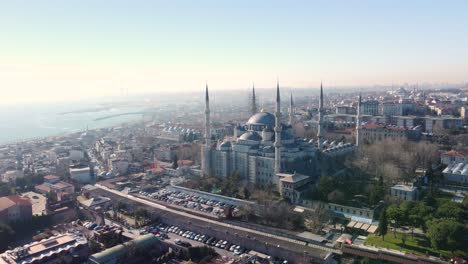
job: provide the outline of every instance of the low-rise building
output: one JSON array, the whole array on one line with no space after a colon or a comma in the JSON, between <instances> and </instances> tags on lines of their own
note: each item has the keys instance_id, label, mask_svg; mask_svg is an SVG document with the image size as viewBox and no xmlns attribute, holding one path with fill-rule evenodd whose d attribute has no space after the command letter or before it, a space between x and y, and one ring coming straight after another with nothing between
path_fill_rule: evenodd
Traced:
<instances>
[{"instance_id":1,"label":"low-rise building","mask_svg":"<svg viewBox=\"0 0 468 264\"><path fill-rule=\"evenodd\" d=\"M302 198L304 194L308 189L308 185L310 182L310 177L306 175L295 173L291 174L285 173L278 173L277 176L279 179L279 183L278 188L281 195L285 198L289 199L293 203L299 203Z\"/></svg>"},{"instance_id":2,"label":"low-rise building","mask_svg":"<svg viewBox=\"0 0 468 264\"><path fill-rule=\"evenodd\" d=\"M375 100L369 100L361 103L361 114L375 116L379 114L379 101Z\"/></svg>"},{"instance_id":3,"label":"low-rise building","mask_svg":"<svg viewBox=\"0 0 468 264\"><path fill-rule=\"evenodd\" d=\"M407 129L403 127L400 127L378 123L368 123L362 126L362 141L372 142L370 143L388 139L397 140L401 140L408 139L409 134Z\"/></svg>"},{"instance_id":4,"label":"low-rise building","mask_svg":"<svg viewBox=\"0 0 468 264\"><path fill-rule=\"evenodd\" d=\"M53 184L49 183L44 183L40 185L35 186L35 190L39 192L39 193L46 194L50 192L61 193L68 193L73 194L74 192L74 187L72 184L62 181L60 181Z\"/></svg>"},{"instance_id":5,"label":"low-rise building","mask_svg":"<svg viewBox=\"0 0 468 264\"><path fill-rule=\"evenodd\" d=\"M441 154L441 161L443 164L448 165L455 163L468 163L468 152L452 150L451 150Z\"/></svg>"},{"instance_id":6,"label":"low-rise building","mask_svg":"<svg viewBox=\"0 0 468 264\"><path fill-rule=\"evenodd\" d=\"M468 163L457 163L455 162L449 165L448 166L448 167L443 170L443 174L446 181L464 184L468 184Z\"/></svg>"},{"instance_id":7,"label":"low-rise building","mask_svg":"<svg viewBox=\"0 0 468 264\"><path fill-rule=\"evenodd\" d=\"M27 199L31 202L32 206L32 213L33 215L37 215L39 216L47 214L47 200L45 196L41 194L34 192L26 192L20 196Z\"/></svg>"},{"instance_id":8,"label":"low-rise building","mask_svg":"<svg viewBox=\"0 0 468 264\"><path fill-rule=\"evenodd\" d=\"M7 183L15 183L17 178L21 178L25 176L24 175L23 171L19 170L9 170L7 171L1 175L1 181Z\"/></svg>"},{"instance_id":9,"label":"low-rise building","mask_svg":"<svg viewBox=\"0 0 468 264\"><path fill-rule=\"evenodd\" d=\"M80 201L80 204L87 208L92 210L96 210L104 208L107 208L110 203L111 199L106 197L98 196L97 196L89 199Z\"/></svg>"},{"instance_id":10,"label":"low-rise building","mask_svg":"<svg viewBox=\"0 0 468 264\"><path fill-rule=\"evenodd\" d=\"M136 250L145 250L149 248L155 248L155 244L156 245L161 243L159 239L152 234L148 234L139 237L135 239L113 247L107 249L98 253L91 255L88 260L88 264L103 264L126 263L130 263L130 260L127 259L138 256L132 256L127 248L132 248Z\"/></svg>"},{"instance_id":11,"label":"low-rise building","mask_svg":"<svg viewBox=\"0 0 468 264\"><path fill-rule=\"evenodd\" d=\"M119 175L123 175L127 174L129 166L129 161L124 159L111 159L109 163L109 167L114 173Z\"/></svg>"},{"instance_id":12,"label":"low-rise building","mask_svg":"<svg viewBox=\"0 0 468 264\"><path fill-rule=\"evenodd\" d=\"M60 177L59 176L51 175L46 175L48 176L44 176L44 181L45 183L54 184L59 182L60 181Z\"/></svg>"},{"instance_id":13,"label":"low-rise building","mask_svg":"<svg viewBox=\"0 0 468 264\"><path fill-rule=\"evenodd\" d=\"M22 220L30 219L32 216L32 205L29 199L23 198L17 195L13 195L0 198L0 222L13 222L21 219Z\"/></svg>"},{"instance_id":14,"label":"low-rise building","mask_svg":"<svg viewBox=\"0 0 468 264\"><path fill-rule=\"evenodd\" d=\"M460 128L464 125L461 118L456 118L452 116L444 116L440 117L426 117L425 120L425 131L429 133L433 133L435 128L437 133L437 129L451 129Z\"/></svg>"},{"instance_id":15,"label":"low-rise building","mask_svg":"<svg viewBox=\"0 0 468 264\"><path fill-rule=\"evenodd\" d=\"M90 168L88 167L90 166L81 165L76 166L70 167L69 174L70 172L70 177L71 179L83 184L92 183L93 180Z\"/></svg>"},{"instance_id":16,"label":"low-rise building","mask_svg":"<svg viewBox=\"0 0 468 264\"><path fill-rule=\"evenodd\" d=\"M355 221L359 220L359 222L371 224L373 220L375 213L376 208L358 207L339 204L332 203L328 203L326 207L328 210L332 212L334 216L348 220L352 220Z\"/></svg>"},{"instance_id":17,"label":"low-rise building","mask_svg":"<svg viewBox=\"0 0 468 264\"><path fill-rule=\"evenodd\" d=\"M416 187L411 185L399 184L392 186L391 189L391 195L392 199L398 200L401 201L414 201L418 199L418 191Z\"/></svg>"},{"instance_id":18,"label":"low-rise building","mask_svg":"<svg viewBox=\"0 0 468 264\"><path fill-rule=\"evenodd\" d=\"M9 250L0 255L0 264L9 264L20 263L24 264L41 263L54 263L60 259L64 260L67 263L72 263L73 260L80 262L79 256L84 257L88 255L88 242L86 238L66 233L68 234L62 234L46 239Z\"/></svg>"}]
</instances>

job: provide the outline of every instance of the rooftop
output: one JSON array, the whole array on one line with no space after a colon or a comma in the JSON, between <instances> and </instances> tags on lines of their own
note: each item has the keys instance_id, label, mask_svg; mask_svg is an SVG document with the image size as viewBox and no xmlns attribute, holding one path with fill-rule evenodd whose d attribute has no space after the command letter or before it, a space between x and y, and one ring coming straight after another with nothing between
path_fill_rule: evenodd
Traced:
<instances>
[{"instance_id":1,"label":"rooftop","mask_svg":"<svg viewBox=\"0 0 468 264\"><path fill-rule=\"evenodd\" d=\"M28 198L23 198L17 195L12 195L10 196L0 197L0 211L2 211L12 206L17 205L32 205Z\"/></svg>"},{"instance_id":2,"label":"rooftop","mask_svg":"<svg viewBox=\"0 0 468 264\"><path fill-rule=\"evenodd\" d=\"M415 191L417 188L411 185L397 184L390 188L397 190L401 190L403 191L410 192Z\"/></svg>"},{"instance_id":3,"label":"rooftop","mask_svg":"<svg viewBox=\"0 0 468 264\"><path fill-rule=\"evenodd\" d=\"M309 179L309 176L301 174L295 173L291 174L283 173L277 173L277 176L280 177L280 181L284 182L293 183L299 182L302 181Z\"/></svg>"},{"instance_id":4,"label":"rooftop","mask_svg":"<svg viewBox=\"0 0 468 264\"><path fill-rule=\"evenodd\" d=\"M47 258L55 254L59 254L64 251L67 251L78 246L83 245L87 245L87 241L85 238L76 236L71 234L60 234L46 239L19 247L12 250L8 250L0 255L0 264L13 263L38 263L45 258Z\"/></svg>"},{"instance_id":5,"label":"rooftop","mask_svg":"<svg viewBox=\"0 0 468 264\"><path fill-rule=\"evenodd\" d=\"M448 151L442 154L442 155L446 156L457 157L468 157L468 152L452 150L451 150L449 151Z\"/></svg>"}]
</instances>

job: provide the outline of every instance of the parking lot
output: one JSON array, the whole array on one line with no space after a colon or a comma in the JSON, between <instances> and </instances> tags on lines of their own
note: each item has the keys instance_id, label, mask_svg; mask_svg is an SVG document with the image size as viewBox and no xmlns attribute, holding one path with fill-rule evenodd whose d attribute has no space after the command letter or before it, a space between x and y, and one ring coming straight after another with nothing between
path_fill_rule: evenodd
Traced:
<instances>
[{"instance_id":1,"label":"parking lot","mask_svg":"<svg viewBox=\"0 0 468 264\"><path fill-rule=\"evenodd\" d=\"M225 259L232 259L238 257L250 257L258 254L262 255L264 263L285 264L289 263L285 260L279 259L274 259L269 256L258 253L244 247L228 242L230 241L222 240L203 234L199 234L170 225L160 223L146 227L141 233L152 233L162 240L185 247L202 246L208 246L214 248L217 253Z\"/></svg>"},{"instance_id":2,"label":"parking lot","mask_svg":"<svg viewBox=\"0 0 468 264\"><path fill-rule=\"evenodd\" d=\"M173 192L163 188L155 192L150 193L148 192L140 191L139 194L151 199L158 200L191 209L210 214L217 217L223 217L226 207L230 207L233 216L236 216L240 210L235 205L229 204L212 199L205 199L199 196L191 194L182 193L178 191Z\"/></svg>"}]
</instances>

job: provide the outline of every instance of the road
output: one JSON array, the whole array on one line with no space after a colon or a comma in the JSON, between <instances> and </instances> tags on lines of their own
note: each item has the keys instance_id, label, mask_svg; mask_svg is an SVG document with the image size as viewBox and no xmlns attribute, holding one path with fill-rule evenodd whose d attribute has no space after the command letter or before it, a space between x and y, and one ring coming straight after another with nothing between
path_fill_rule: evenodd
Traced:
<instances>
[{"instance_id":1,"label":"road","mask_svg":"<svg viewBox=\"0 0 468 264\"><path fill-rule=\"evenodd\" d=\"M307 244L306 242L276 235L274 235L252 229L247 228L234 225L201 217L195 215L172 209L154 202L153 202L127 194L122 193L118 191L110 189L106 187L99 184L95 184L95 186L101 189L106 191L133 201L141 203L146 205L188 218L196 219L207 223L234 229L240 232L245 232L256 235L260 236L264 236L276 239L284 242L291 243L316 249L331 252L337 254L342 254L340 250L324 246L313 244L311 243Z\"/></svg>"}]
</instances>

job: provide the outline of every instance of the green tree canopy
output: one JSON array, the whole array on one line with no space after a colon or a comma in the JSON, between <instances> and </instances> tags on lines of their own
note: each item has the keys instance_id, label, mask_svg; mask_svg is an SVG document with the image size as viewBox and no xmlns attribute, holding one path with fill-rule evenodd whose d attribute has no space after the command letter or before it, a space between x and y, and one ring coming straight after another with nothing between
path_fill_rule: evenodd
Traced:
<instances>
[{"instance_id":1,"label":"green tree canopy","mask_svg":"<svg viewBox=\"0 0 468 264\"><path fill-rule=\"evenodd\" d=\"M388 221L387 216L386 209L384 208L381 213L379 221L378 232L379 235L382 236L383 241L386 234L387 234L388 228Z\"/></svg>"},{"instance_id":2,"label":"green tree canopy","mask_svg":"<svg viewBox=\"0 0 468 264\"><path fill-rule=\"evenodd\" d=\"M460 246L464 234L462 225L456 221L452 219L439 219L437 220L433 220L428 223L428 230L427 234L430 240L433 247L437 249L447 249L453 251Z\"/></svg>"},{"instance_id":3,"label":"green tree canopy","mask_svg":"<svg viewBox=\"0 0 468 264\"><path fill-rule=\"evenodd\" d=\"M15 235L15 233L12 228L8 225L3 223L0 223L0 251L4 251L13 240Z\"/></svg>"},{"instance_id":4,"label":"green tree canopy","mask_svg":"<svg viewBox=\"0 0 468 264\"><path fill-rule=\"evenodd\" d=\"M460 204L450 201L440 205L436 212L436 215L440 218L451 218L457 221L462 221L463 219L464 210Z\"/></svg>"}]
</instances>

